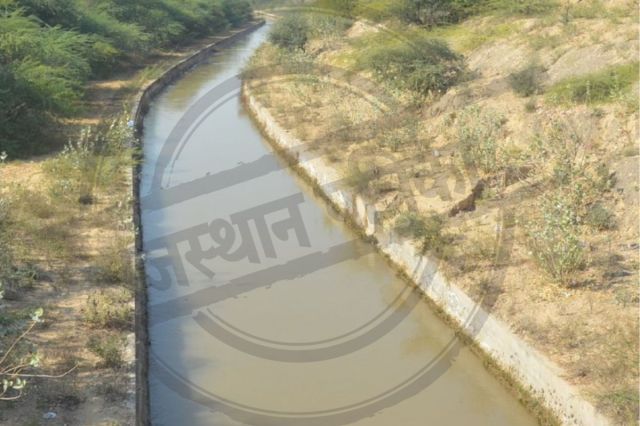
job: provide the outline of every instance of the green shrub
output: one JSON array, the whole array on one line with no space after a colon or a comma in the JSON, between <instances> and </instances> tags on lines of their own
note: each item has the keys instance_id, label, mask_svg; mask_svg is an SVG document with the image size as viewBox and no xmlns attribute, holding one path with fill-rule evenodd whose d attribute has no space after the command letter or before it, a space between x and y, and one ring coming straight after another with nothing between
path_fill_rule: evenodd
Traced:
<instances>
[{"instance_id":1,"label":"green shrub","mask_svg":"<svg viewBox=\"0 0 640 426\"><path fill-rule=\"evenodd\" d=\"M87 344L87 348L101 359L103 367L112 368L117 368L122 367L124 363L123 352L123 347L125 343L123 339L116 335L109 335L105 337L91 336Z\"/></svg>"},{"instance_id":2,"label":"green shrub","mask_svg":"<svg viewBox=\"0 0 640 426\"><path fill-rule=\"evenodd\" d=\"M371 47L365 49L357 59L357 65L361 70L371 70L378 79L398 89L410 91L420 96L437 95L442 94L459 81L462 75L464 68L463 58L452 50L443 41L419 37L410 41L400 40L382 41L378 39L371 40Z\"/></svg>"},{"instance_id":3,"label":"green shrub","mask_svg":"<svg viewBox=\"0 0 640 426\"><path fill-rule=\"evenodd\" d=\"M270 33L269 38L270 41L281 48L289 50L304 50L306 44L309 36L310 28L305 18L298 15L288 15L278 20L273 26Z\"/></svg>"},{"instance_id":4,"label":"green shrub","mask_svg":"<svg viewBox=\"0 0 640 426\"><path fill-rule=\"evenodd\" d=\"M581 103L592 104L611 102L623 99L626 93L634 82L638 81L640 71L638 62L628 64L613 66L602 71L584 76L568 78L553 85L547 92L547 96L551 102L563 104Z\"/></svg>"},{"instance_id":5,"label":"green shrub","mask_svg":"<svg viewBox=\"0 0 640 426\"><path fill-rule=\"evenodd\" d=\"M561 192L543 197L541 205L540 218L529 224L527 228L528 245L535 260L548 274L562 284L569 284L572 280L572 274L584 266L584 250L580 238L578 223L578 215L573 204L568 196Z\"/></svg>"},{"instance_id":6,"label":"green shrub","mask_svg":"<svg viewBox=\"0 0 640 426\"><path fill-rule=\"evenodd\" d=\"M494 173L498 171L500 167L498 155L498 141L503 124L504 118L493 111L488 109L482 109L476 106L472 106L465 109L460 113L457 122L457 137L462 160L466 167L477 167L486 173Z\"/></svg>"},{"instance_id":7,"label":"green shrub","mask_svg":"<svg viewBox=\"0 0 640 426\"><path fill-rule=\"evenodd\" d=\"M520 71L513 73L509 76L509 82L513 90L518 94L525 97L540 93L542 89L541 84L542 75L545 71L543 68L534 64L531 64Z\"/></svg>"}]
</instances>

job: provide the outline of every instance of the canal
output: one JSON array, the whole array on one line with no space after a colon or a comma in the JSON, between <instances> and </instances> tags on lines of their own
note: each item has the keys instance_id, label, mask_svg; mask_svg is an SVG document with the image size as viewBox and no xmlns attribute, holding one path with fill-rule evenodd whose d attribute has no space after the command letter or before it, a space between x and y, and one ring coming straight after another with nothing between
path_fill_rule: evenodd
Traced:
<instances>
[{"instance_id":1,"label":"canal","mask_svg":"<svg viewBox=\"0 0 640 426\"><path fill-rule=\"evenodd\" d=\"M484 369L482 361L456 340L453 331L437 316L417 292L328 208L325 202L275 155L243 108L235 77L268 35L268 24L232 44L167 88L152 105L144 121L144 161L141 188L142 218L150 311L150 388L153 425L403 425L528 425L536 422L509 391Z\"/></svg>"}]
</instances>

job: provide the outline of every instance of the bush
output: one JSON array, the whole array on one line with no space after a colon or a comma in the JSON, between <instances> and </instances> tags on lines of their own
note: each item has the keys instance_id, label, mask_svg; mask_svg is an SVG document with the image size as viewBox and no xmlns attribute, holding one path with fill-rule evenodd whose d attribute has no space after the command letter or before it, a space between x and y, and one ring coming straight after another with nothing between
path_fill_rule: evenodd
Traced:
<instances>
[{"instance_id":1,"label":"bush","mask_svg":"<svg viewBox=\"0 0 640 426\"><path fill-rule=\"evenodd\" d=\"M395 219L394 229L397 234L403 237L420 238L424 236L426 231L426 224L424 219L416 213L409 211L401 214Z\"/></svg>"},{"instance_id":2,"label":"bush","mask_svg":"<svg viewBox=\"0 0 640 426\"><path fill-rule=\"evenodd\" d=\"M541 92L541 80L542 76L545 71L542 67L532 64L531 64L520 71L513 73L509 76L509 82L513 90L518 94L522 96L527 97Z\"/></svg>"},{"instance_id":3,"label":"bush","mask_svg":"<svg viewBox=\"0 0 640 426\"><path fill-rule=\"evenodd\" d=\"M307 41L309 36L309 25L304 17L296 15L289 15L280 19L274 24L269 36L270 41L281 48L289 50L304 50Z\"/></svg>"},{"instance_id":4,"label":"bush","mask_svg":"<svg viewBox=\"0 0 640 426\"><path fill-rule=\"evenodd\" d=\"M552 277L563 284L571 283L571 275L584 266L584 251L579 237L578 216L573 204L565 194L559 192L549 196L545 196L542 201L540 218L529 225L527 229L528 244L532 254L537 263Z\"/></svg>"},{"instance_id":5,"label":"bush","mask_svg":"<svg viewBox=\"0 0 640 426\"><path fill-rule=\"evenodd\" d=\"M87 343L87 347L90 351L98 356L102 361L102 366L109 368L119 368L124 364L123 351L124 342L123 339L115 335L111 335L103 338L96 336L92 336Z\"/></svg>"},{"instance_id":6,"label":"bush","mask_svg":"<svg viewBox=\"0 0 640 426\"><path fill-rule=\"evenodd\" d=\"M249 21L252 17L252 9L251 5L248 1L244 0L223 0L222 7L225 16L228 21L234 26L238 26L245 22Z\"/></svg>"},{"instance_id":7,"label":"bush","mask_svg":"<svg viewBox=\"0 0 640 426\"><path fill-rule=\"evenodd\" d=\"M626 93L634 82L638 81L638 76L640 71L638 62L628 64L613 66L602 71L584 76L569 78L559 82L551 87L547 92L547 96L552 102L564 104L579 103L594 104L611 102L623 99Z\"/></svg>"},{"instance_id":8,"label":"bush","mask_svg":"<svg viewBox=\"0 0 640 426\"><path fill-rule=\"evenodd\" d=\"M440 40L417 38L410 41L394 40L390 42L385 42L377 39L372 41L373 46L361 54L357 61L357 65L360 69L372 71L378 79L402 90L406 90L422 96L437 95L445 92L460 80L464 67L463 58L448 47L448 45Z\"/></svg>"},{"instance_id":9,"label":"bush","mask_svg":"<svg viewBox=\"0 0 640 426\"><path fill-rule=\"evenodd\" d=\"M460 114L457 121L457 136L461 155L463 162L466 167L476 166L486 173L494 173L498 171L500 167L498 155L498 142L504 119L492 110L486 109L484 110L476 106L466 108Z\"/></svg>"},{"instance_id":10,"label":"bush","mask_svg":"<svg viewBox=\"0 0 640 426\"><path fill-rule=\"evenodd\" d=\"M579 155L583 148L584 144L583 138L569 122L559 121L554 121L542 135L538 135L534 141L533 147L539 157L540 167L552 166L552 180L558 185L566 185L574 183L577 179L583 177L585 172L584 165L579 162Z\"/></svg>"},{"instance_id":11,"label":"bush","mask_svg":"<svg viewBox=\"0 0 640 426\"><path fill-rule=\"evenodd\" d=\"M431 250L438 254L442 254L447 243L447 239L443 233L445 223L445 219L440 215L433 213L425 218L424 223L424 227L422 239L422 250L425 251Z\"/></svg>"},{"instance_id":12,"label":"bush","mask_svg":"<svg viewBox=\"0 0 640 426\"><path fill-rule=\"evenodd\" d=\"M415 24L430 28L435 26L456 23L472 13L478 7L478 2L473 0L401 0L396 10L396 15L406 22Z\"/></svg>"}]
</instances>

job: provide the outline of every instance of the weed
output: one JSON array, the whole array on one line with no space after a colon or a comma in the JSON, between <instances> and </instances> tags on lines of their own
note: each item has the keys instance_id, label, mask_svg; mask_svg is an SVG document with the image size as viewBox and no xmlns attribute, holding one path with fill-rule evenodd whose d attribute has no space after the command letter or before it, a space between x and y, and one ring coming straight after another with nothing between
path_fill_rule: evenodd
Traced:
<instances>
[{"instance_id":1,"label":"weed","mask_svg":"<svg viewBox=\"0 0 640 426\"><path fill-rule=\"evenodd\" d=\"M124 339L116 335L109 335L105 337L92 336L87 343L87 348L101 359L103 366L109 368L121 368L124 364L123 351Z\"/></svg>"},{"instance_id":2,"label":"weed","mask_svg":"<svg viewBox=\"0 0 640 426\"><path fill-rule=\"evenodd\" d=\"M110 246L96 259L97 275L100 281L113 284L116 283L121 283L128 287L131 283L133 278L133 274L131 258L131 252L128 247L126 239L121 238L115 238Z\"/></svg>"},{"instance_id":3,"label":"weed","mask_svg":"<svg viewBox=\"0 0 640 426\"><path fill-rule=\"evenodd\" d=\"M466 167L471 167L476 166L486 173L492 173L497 172L500 168L498 154L498 141L500 133L504 120L500 115L488 109L484 110L476 106L466 108L460 114L457 121L457 136L462 159Z\"/></svg>"},{"instance_id":4,"label":"weed","mask_svg":"<svg viewBox=\"0 0 640 426\"><path fill-rule=\"evenodd\" d=\"M118 290L104 290L92 293L88 298L86 306L84 310L85 321L93 327L104 328L131 329L133 318L133 309L130 304L132 298L129 290L120 289Z\"/></svg>"},{"instance_id":5,"label":"weed","mask_svg":"<svg viewBox=\"0 0 640 426\"><path fill-rule=\"evenodd\" d=\"M524 108L527 113L533 113L537 111L537 104L535 100L534 99L530 99L525 103Z\"/></svg>"}]
</instances>

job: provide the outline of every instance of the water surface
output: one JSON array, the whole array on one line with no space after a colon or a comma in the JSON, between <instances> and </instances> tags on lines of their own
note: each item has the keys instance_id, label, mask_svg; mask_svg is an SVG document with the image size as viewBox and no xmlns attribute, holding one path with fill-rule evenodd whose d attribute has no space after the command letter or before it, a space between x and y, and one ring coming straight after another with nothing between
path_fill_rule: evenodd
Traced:
<instances>
[{"instance_id":1,"label":"water surface","mask_svg":"<svg viewBox=\"0 0 640 426\"><path fill-rule=\"evenodd\" d=\"M162 147L171 131L190 106L215 86L237 74L258 46L264 42L268 26L249 35L189 73L158 97L145 119L142 198L144 238L148 273L151 281L161 281L155 265L169 253L163 247L177 241L171 260L172 268L184 264L185 276L181 280L172 274L169 281L149 288L151 352L151 408L153 425L221 425L306 424L298 417L321 418L314 424L393 425L527 425L536 423L520 404L483 367L481 362L466 347L454 352L446 368L437 367L430 385L408 390L374 408L353 409L397 390L456 343L452 332L379 256L357 238L283 163L280 171L173 204L167 190L260 159L272 152L246 113L236 93L199 124L161 173L161 190L152 180ZM185 259L198 243L204 251L214 246L212 238L201 227L219 218L230 224L235 214L266 205L268 214L262 214L269 226L287 220L292 212L269 203L289 197L300 211L308 245L290 229L279 237L268 227L276 256L261 242L255 222L250 222L251 238L256 244L258 261L212 258L202 260L200 269ZM269 280L256 273L335 247L342 248L338 257L310 274L318 258L310 257L310 264L296 265L297 276ZM189 231L192 241L169 236ZM400 321L388 330L382 328L399 317ZM327 412L340 414L322 419ZM213 293L223 288L229 292Z\"/></svg>"}]
</instances>

